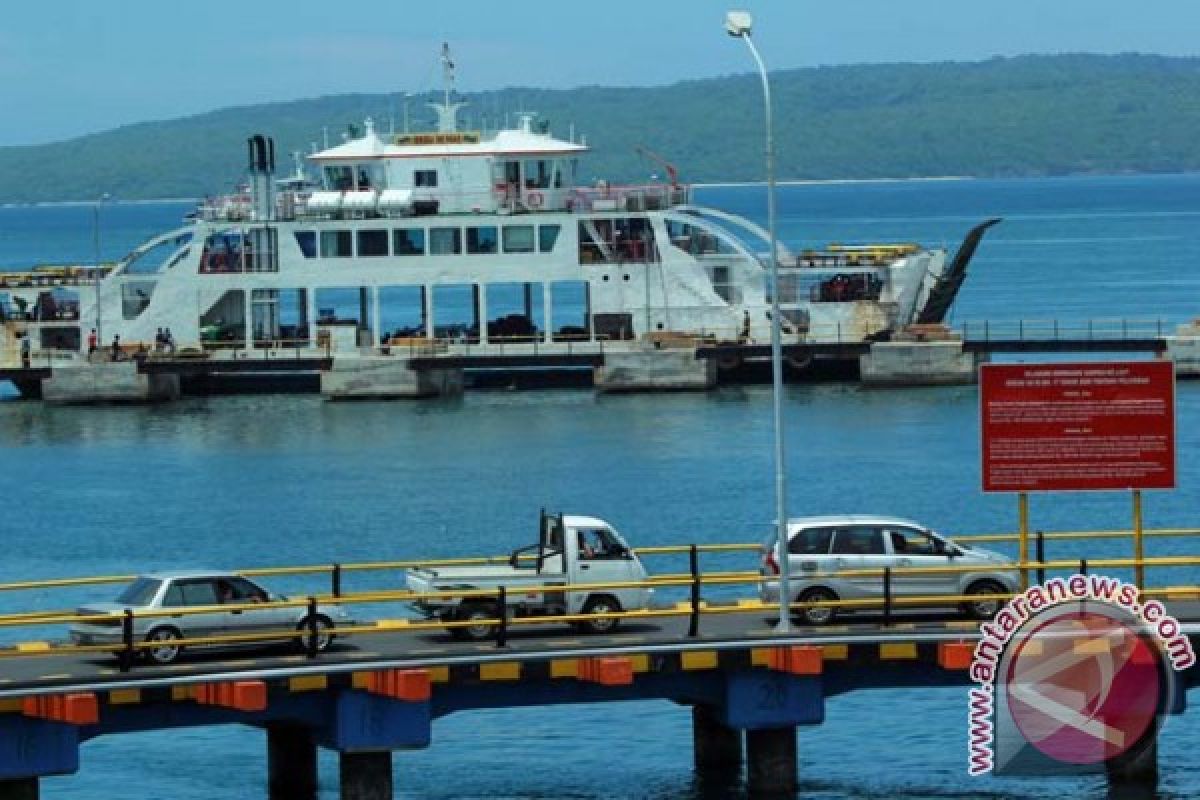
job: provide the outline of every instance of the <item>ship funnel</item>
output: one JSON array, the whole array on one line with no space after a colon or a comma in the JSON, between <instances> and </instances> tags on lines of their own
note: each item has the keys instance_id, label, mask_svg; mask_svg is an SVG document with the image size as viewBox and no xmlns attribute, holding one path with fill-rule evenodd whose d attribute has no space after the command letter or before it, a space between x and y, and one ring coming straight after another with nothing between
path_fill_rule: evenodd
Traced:
<instances>
[{"instance_id":1,"label":"ship funnel","mask_svg":"<svg viewBox=\"0 0 1200 800\"><path fill-rule=\"evenodd\" d=\"M273 176L275 169L275 151L273 139L257 133L248 139L249 163L248 168L253 212L256 220L271 220L274 215Z\"/></svg>"}]
</instances>

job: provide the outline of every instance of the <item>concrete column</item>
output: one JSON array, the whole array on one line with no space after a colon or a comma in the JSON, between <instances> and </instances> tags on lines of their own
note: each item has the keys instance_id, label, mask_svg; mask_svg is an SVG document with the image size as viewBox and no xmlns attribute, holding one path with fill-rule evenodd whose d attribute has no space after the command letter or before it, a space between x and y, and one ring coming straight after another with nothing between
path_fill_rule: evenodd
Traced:
<instances>
[{"instance_id":1,"label":"concrete column","mask_svg":"<svg viewBox=\"0 0 1200 800\"><path fill-rule=\"evenodd\" d=\"M242 291L243 299L243 326L244 326L242 347L247 350L253 349L254 328L253 323L253 289L246 289Z\"/></svg>"},{"instance_id":2,"label":"concrete column","mask_svg":"<svg viewBox=\"0 0 1200 800\"><path fill-rule=\"evenodd\" d=\"M267 726L268 800L315 800L317 792L317 752L311 730L303 725L280 723Z\"/></svg>"},{"instance_id":3,"label":"concrete column","mask_svg":"<svg viewBox=\"0 0 1200 800\"><path fill-rule=\"evenodd\" d=\"M1158 797L1157 736L1145 748L1121 756L1106 765L1109 786L1108 799L1113 800L1153 800Z\"/></svg>"},{"instance_id":4,"label":"concrete column","mask_svg":"<svg viewBox=\"0 0 1200 800\"><path fill-rule=\"evenodd\" d=\"M0 800L39 800L39 779L34 777L20 779L0 780Z\"/></svg>"},{"instance_id":5,"label":"concrete column","mask_svg":"<svg viewBox=\"0 0 1200 800\"><path fill-rule=\"evenodd\" d=\"M433 285L424 285L422 289L423 314L424 318L425 333L426 337L432 340L435 333L434 322Z\"/></svg>"},{"instance_id":6,"label":"concrete column","mask_svg":"<svg viewBox=\"0 0 1200 800\"><path fill-rule=\"evenodd\" d=\"M373 306L372 325L372 339L374 347L379 347L381 343L382 330L381 317L381 311L380 288L376 286L371 288Z\"/></svg>"},{"instance_id":7,"label":"concrete column","mask_svg":"<svg viewBox=\"0 0 1200 800\"><path fill-rule=\"evenodd\" d=\"M793 796L797 789L797 754L796 731L794 727L746 730L747 760L747 787L750 794L760 796L782 795Z\"/></svg>"},{"instance_id":8,"label":"concrete column","mask_svg":"<svg viewBox=\"0 0 1200 800\"><path fill-rule=\"evenodd\" d=\"M487 289L485 284L474 284L474 300L476 323L479 330L479 337L480 343L484 344L488 343L487 328L488 313L487 310Z\"/></svg>"},{"instance_id":9,"label":"concrete column","mask_svg":"<svg viewBox=\"0 0 1200 800\"><path fill-rule=\"evenodd\" d=\"M734 775L740 770L743 757L742 732L725 725L711 706L697 705L692 707L694 755L695 770L700 774L726 773Z\"/></svg>"},{"instance_id":10,"label":"concrete column","mask_svg":"<svg viewBox=\"0 0 1200 800\"><path fill-rule=\"evenodd\" d=\"M392 759L391 751L361 753L340 753L340 800L392 800L393 794Z\"/></svg>"},{"instance_id":11,"label":"concrete column","mask_svg":"<svg viewBox=\"0 0 1200 800\"><path fill-rule=\"evenodd\" d=\"M316 303L316 288L304 288L305 295L306 317L306 326L308 331L309 347L316 347L318 311Z\"/></svg>"}]
</instances>

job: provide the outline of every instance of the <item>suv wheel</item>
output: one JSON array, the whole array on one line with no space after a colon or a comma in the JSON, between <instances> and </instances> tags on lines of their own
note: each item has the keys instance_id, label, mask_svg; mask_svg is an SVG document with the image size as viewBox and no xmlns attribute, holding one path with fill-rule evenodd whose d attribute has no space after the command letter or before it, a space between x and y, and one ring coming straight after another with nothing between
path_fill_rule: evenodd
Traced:
<instances>
[{"instance_id":1,"label":"suv wheel","mask_svg":"<svg viewBox=\"0 0 1200 800\"><path fill-rule=\"evenodd\" d=\"M796 619L807 625L819 626L831 623L837 615L837 609L833 606L819 606L815 607L807 607L793 613ZM804 591L796 598L796 602L803 603L830 602L838 599L837 595L831 590L823 587L814 587Z\"/></svg>"}]
</instances>

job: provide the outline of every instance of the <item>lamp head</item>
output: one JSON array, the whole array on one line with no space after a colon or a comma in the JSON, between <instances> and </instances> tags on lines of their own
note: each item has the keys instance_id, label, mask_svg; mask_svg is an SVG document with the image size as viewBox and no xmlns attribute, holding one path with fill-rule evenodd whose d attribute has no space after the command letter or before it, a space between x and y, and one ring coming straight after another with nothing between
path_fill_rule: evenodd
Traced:
<instances>
[{"instance_id":1,"label":"lamp head","mask_svg":"<svg viewBox=\"0 0 1200 800\"><path fill-rule=\"evenodd\" d=\"M751 32L753 20L752 16L749 12L741 10L732 10L726 13L725 28L729 36L740 37L748 36Z\"/></svg>"}]
</instances>

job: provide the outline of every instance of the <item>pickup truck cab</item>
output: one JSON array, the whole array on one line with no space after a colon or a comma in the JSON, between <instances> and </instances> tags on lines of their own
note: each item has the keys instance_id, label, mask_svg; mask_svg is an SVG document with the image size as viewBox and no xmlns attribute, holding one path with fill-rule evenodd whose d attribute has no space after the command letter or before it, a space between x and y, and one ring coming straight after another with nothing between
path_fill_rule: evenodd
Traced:
<instances>
[{"instance_id":1,"label":"pickup truck cab","mask_svg":"<svg viewBox=\"0 0 1200 800\"><path fill-rule=\"evenodd\" d=\"M644 587L611 587L591 585L645 582L649 576L639 558L610 524L596 517L541 514L538 542L512 551L506 564L460 567L411 568L406 573L407 588L416 593L505 589L505 615L511 617L524 617L604 614L648 608L654 590ZM478 625L456 626L447 629L455 638L476 640L494 637L497 625L486 620L500 619L497 597L419 597L412 607L424 617L449 622L480 621ZM618 617L598 617L574 623L581 631L605 634L618 628Z\"/></svg>"}]
</instances>

